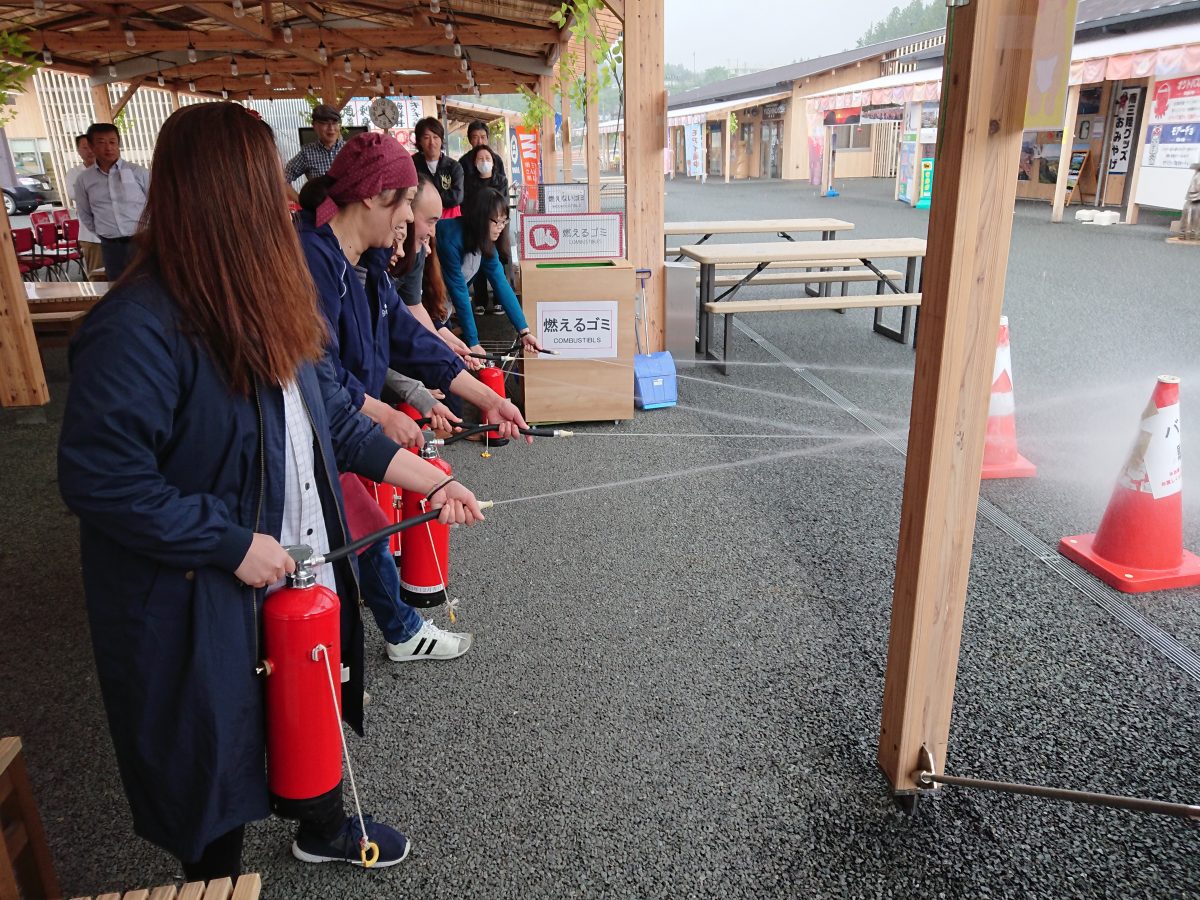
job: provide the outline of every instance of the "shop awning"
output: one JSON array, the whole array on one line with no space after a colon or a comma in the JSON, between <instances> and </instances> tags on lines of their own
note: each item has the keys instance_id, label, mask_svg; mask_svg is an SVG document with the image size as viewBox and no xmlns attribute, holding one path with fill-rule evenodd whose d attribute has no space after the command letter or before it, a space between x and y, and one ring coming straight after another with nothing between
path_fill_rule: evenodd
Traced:
<instances>
[{"instance_id":1,"label":"shop awning","mask_svg":"<svg viewBox=\"0 0 1200 900\"><path fill-rule=\"evenodd\" d=\"M1078 43L1073 49L1069 84L1085 84L1147 77L1170 78L1200 72L1200 35L1194 23L1109 36ZM939 100L942 71L941 67L886 76L807 96L809 107L818 111L882 104Z\"/></svg>"},{"instance_id":2,"label":"shop awning","mask_svg":"<svg viewBox=\"0 0 1200 900\"><path fill-rule=\"evenodd\" d=\"M668 123L671 127L705 122L711 114L732 111L784 99L791 98L791 91L779 91L740 98L736 100L722 101L683 107L668 111Z\"/></svg>"}]
</instances>

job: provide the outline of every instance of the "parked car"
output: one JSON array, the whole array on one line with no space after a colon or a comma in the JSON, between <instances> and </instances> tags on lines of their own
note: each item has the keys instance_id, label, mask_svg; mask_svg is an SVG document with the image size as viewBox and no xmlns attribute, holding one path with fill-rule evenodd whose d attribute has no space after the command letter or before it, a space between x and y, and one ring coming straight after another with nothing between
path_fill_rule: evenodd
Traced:
<instances>
[{"instance_id":1,"label":"parked car","mask_svg":"<svg viewBox=\"0 0 1200 900\"><path fill-rule=\"evenodd\" d=\"M58 192L54 187L48 175L40 173L22 173L18 172L18 183L32 192L40 194L43 198L43 202L55 204L61 203Z\"/></svg>"},{"instance_id":2,"label":"parked car","mask_svg":"<svg viewBox=\"0 0 1200 900\"><path fill-rule=\"evenodd\" d=\"M5 212L10 216L27 214L35 210L46 201L43 194L23 184L19 184L14 186L2 188ZM24 176L18 181L34 180Z\"/></svg>"}]
</instances>

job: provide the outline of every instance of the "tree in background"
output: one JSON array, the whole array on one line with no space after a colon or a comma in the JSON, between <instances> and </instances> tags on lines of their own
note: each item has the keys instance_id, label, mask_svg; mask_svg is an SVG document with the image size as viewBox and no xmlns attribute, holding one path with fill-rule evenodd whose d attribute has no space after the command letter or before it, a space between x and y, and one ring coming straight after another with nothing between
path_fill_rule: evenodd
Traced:
<instances>
[{"instance_id":1,"label":"tree in background","mask_svg":"<svg viewBox=\"0 0 1200 900\"><path fill-rule=\"evenodd\" d=\"M857 46L862 47L892 39L934 30L945 27L946 21L946 8L944 0L912 0L905 6L895 6L886 18L872 24L857 41Z\"/></svg>"}]
</instances>

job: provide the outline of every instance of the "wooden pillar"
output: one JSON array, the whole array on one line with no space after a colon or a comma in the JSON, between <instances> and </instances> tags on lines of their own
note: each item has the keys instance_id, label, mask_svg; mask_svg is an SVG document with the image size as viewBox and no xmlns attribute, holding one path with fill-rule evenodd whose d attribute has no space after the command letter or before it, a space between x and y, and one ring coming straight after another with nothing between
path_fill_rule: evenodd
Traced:
<instances>
[{"instance_id":1,"label":"wooden pillar","mask_svg":"<svg viewBox=\"0 0 1200 900\"><path fill-rule=\"evenodd\" d=\"M561 130L562 138L563 182L573 182L573 154L571 144L570 108L571 103L569 98L565 92L561 96L561 111L562 121Z\"/></svg>"},{"instance_id":2,"label":"wooden pillar","mask_svg":"<svg viewBox=\"0 0 1200 900\"><path fill-rule=\"evenodd\" d=\"M1069 87L1067 98L1067 106L1064 123L1063 138L1060 147L1059 163L1053 201L1051 222L1056 223L1062 222L1065 207L1071 155L1073 151L1074 138L1081 85L1077 84ZM1077 183L1076 190L1081 189Z\"/></svg>"},{"instance_id":3,"label":"wooden pillar","mask_svg":"<svg viewBox=\"0 0 1200 900\"><path fill-rule=\"evenodd\" d=\"M912 792L921 746L931 749L939 772L944 770L978 497L986 419L1011 235L1018 166L1038 0L988 0L950 9L940 133L930 219L891 624L878 761L895 792Z\"/></svg>"},{"instance_id":4,"label":"wooden pillar","mask_svg":"<svg viewBox=\"0 0 1200 900\"><path fill-rule=\"evenodd\" d=\"M554 103L553 82L549 76L541 76L538 82L538 93L551 111L548 115L544 117L540 131L540 152L543 170L542 179L543 183L554 183L559 181L558 170L558 159L555 147L555 134L553 109Z\"/></svg>"},{"instance_id":5,"label":"wooden pillar","mask_svg":"<svg viewBox=\"0 0 1200 900\"><path fill-rule=\"evenodd\" d=\"M334 72L331 64L326 64L321 69L320 75L321 79L321 102L339 109L338 96Z\"/></svg>"},{"instance_id":6,"label":"wooden pillar","mask_svg":"<svg viewBox=\"0 0 1200 900\"><path fill-rule=\"evenodd\" d=\"M598 96L587 103L585 111L586 124L585 147L589 201L589 212L599 212L601 208L600 185L600 162L599 107ZM590 85L596 77L596 64L590 49L585 47L585 77Z\"/></svg>"},{"instance_id":7,"label":"wooden pillar","mask_svg":"<svg viewBox=\"0 0 1200 900\"><path fill-rule=\"evenodd\" d=\"M8 215L0 209L0 406L7 407L39 406L48 403L50 399L39 352L34 334L24 287L13 242L11 226Z\"/></svg>"},{"instance_id":8,"label":"wooden pillar","mask_svg":"<svg viewBox=\"0 0 1200 900\"><path fill-rule=\"evenodd\" d=\"M172 90L169 95L170 108L172 112L178 111L181 107L180 94L179 90Z\"/></svg>"},{"instance_id":9,"label":"wooden pillar","mask_svg":"<svg viewBox=\"0 0 1200 900\"><path fill-rule=\"evenodd\" d=\"M1128 207L1126 217L1126 224L1137 224L1140 208L1136 201L1136 195L1141 168L1148 120L1156 89L1156 78L1152 76L1147 79L1140 120L1135 115L1135 119L1139 124L1127 184Z\"/></svg>"},{"instance_id":10,"label":"wooden pillar","mask_svg":"<svg viewBox=\"0 0 1200 900\"><path fill-rule=\"evenodd\" d=\"M91 95L96 123L111 123L113 119L113 112L107 85L96 85L91 87Z\"/></svg>"},{"instance_id":11,"label":"wooden pillar","mask_svg":"<svg viewBox=\"0 0 1200 900\"><path fill-rule=\"evenodd\" d=\"M728 184L731 179L731 168L733 136L729 127L728 113L721 124L721 132L723 136L723 143L724 163L723 168L724 182Z\"/></svg>"},{"instance_id":12,"label":"wooden pillar","mask_svg":"<svg viewBox=\"0 0 1200 900\"><path fill-rule=\"evenodd\" d=\"M652 269L652 274L646 285L647 319L650 351L662 350L665 346L664 233L664 188L662 154L666 131L667 98L664 83L664 0L625 0L625 48L624 63L626 96L624 161L627 189L626 225L628 241L627 256L635 267Z\"/></svg>"},{"instance_id":13,"label":"wooden pillar","mask_svg":"<svg viewBox=\"0 0 1200 900\"><path fill-rule=\"evenodd\" d=\"M831 188L835 170L835 159L834 134L831 127L823 126L824 132L824 147L822 155L822 179L820 195L825 197Z\"/></svg>"}]
</instances>

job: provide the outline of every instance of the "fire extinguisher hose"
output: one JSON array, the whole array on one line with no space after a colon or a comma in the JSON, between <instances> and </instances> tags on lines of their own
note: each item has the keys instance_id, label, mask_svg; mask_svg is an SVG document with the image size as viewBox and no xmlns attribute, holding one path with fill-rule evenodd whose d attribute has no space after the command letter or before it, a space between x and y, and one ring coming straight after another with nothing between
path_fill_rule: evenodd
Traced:
<instances>
[{"instance_id":1,"label":"fire extinguisher hose","mask_svg":"<svg viewBox=\"0 0 1200 900\"><path fill-rule=\"evenodd\" d=\"M473 435L495 430L496 423L486 423L468 427L444 439L443 446L448 446L458 441L463 440ZM517 428L520 434L535 437L573 437L573 432L560 429L550 429L534 427Z\"/></svg>"},{"instance_id":2,"label":"fire extinguisher hose","mask_svg":"<svg viewBox=\"0 0 1200 900\"><path fill-rule=\"evenodd\" d=\"M339 560L396 533L437 519L440 510L434 509L371 533L348 544L322 555L311 558L307 563L310 567ZM480 510L493 507L493 501L479 501Z\"/></svg>"}]
</instances>

